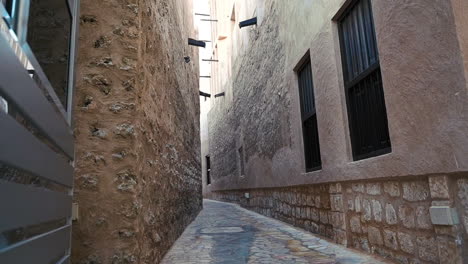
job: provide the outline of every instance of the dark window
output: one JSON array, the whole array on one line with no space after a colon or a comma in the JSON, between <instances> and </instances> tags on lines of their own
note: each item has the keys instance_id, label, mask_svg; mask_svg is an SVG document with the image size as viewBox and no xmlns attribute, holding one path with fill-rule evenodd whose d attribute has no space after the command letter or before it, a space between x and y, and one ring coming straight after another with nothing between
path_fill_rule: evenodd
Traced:
<instances>
[{"instance_id":1,"label":"dark window","mask_svg":"<svg viewBox=\"0 0 468 264\"><path fill-rule=\"evenodd\" d=\"M238 151L240 163L240 176L245 175L245 171L244 156L244 152L243 147L240 147Z\"/></svg>"},{"instance_id":2,"label":"dark window","mask_svg":"<svg viewBox=\"0 0 468 264\"><path fill-rule=\"evenodd\" d=\"M55 91L62 104L66 107L68 88L68 77L72 18L68 4L68 0L30 0L30 13L28 21L28 28L27 41L39 63Z\"/></svg>"},{"instance_id":3,"label":"dark window","mask_svg":"<svg viewBox=\"0 0 468 264\"><path fill-rule=\"evenodd\" d=\"M3 4L9 16L10 17L6 17L5 20L9 25L10 28L16 31L17 30L18 12L18 1L16 0L2 0L2 4Z\"/></svg>"},{"instance_id":4,"label":"dark window","mask_svg":"<svg viewBox=\"0 0 468 264\"><path fill-rule=\"evenodd\" d=\"M339 21L340 36L344 76L351 140L354 160L358 160L391 152L391 146L388 129L388 125L379 60L372 12L370 0L359 0L354 3Z\"/></svg>"},{"instance_id":5,"label":"dark window","mask_svg":"<svg viewBox=\"0 0 468 264\"><path fill-rule=\"evenodd\" d=\"M305 157L306 171L311 171L321 169L321 160L318 131L316 110L315 105L314 90L311 66L310 60L308 58L310 54L306 54L307 58L299 67L297 71L299 84L299 90L301 109Z\"/></svg>"},{"instance_id":6,"label":"dark window","mask_svg":"<svg viewBox=\"0 0 468 264\"><path fill-rule=\"evenodd\" d=\"M210 174L211 168L210 160L210 156L206 156L206 183L207 185L211 184L211 178Z\"/></svg>"}]
</instances>

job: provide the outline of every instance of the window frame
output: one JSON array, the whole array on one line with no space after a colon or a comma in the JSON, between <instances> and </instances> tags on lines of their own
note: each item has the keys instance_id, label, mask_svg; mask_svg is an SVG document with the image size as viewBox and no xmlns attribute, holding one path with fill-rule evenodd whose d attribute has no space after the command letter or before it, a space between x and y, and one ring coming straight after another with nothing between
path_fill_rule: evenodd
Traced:
<instances>
[{"instance_id":1,"label":"window frame","mask_svg":"<svg viewBox=\"0 0 468 264\"><path fill-rule=\"evenodd\" d=\"M352 156L354 161L362 160L387 154L392 152L391 142L388 124L388 116L385 101L385 96L382 83L383 109L385 110L384 121L387 130L389 147L386 147L377 149L370 152L359 154L357 148L362 147L356 145L355 139L356 135L356 128L357 124L354 123L352 119L357 117L351 117L352 108L351 110L350 95L350 90L377 71L379 71L380 81L382 81L379 52L378 50L376 34L374 22L374 15L372 11L372 4L370 0L353 0L346 4L345 10L340 14L336 20L338 28L338 30L342 68L343 80L345 92L346 105L351 145ZM375 43L376 61L368 66L369 67L356 75L353 80L348 80L350 75L349 72L346 49L350 50L352 47L346 47L344 37L343 22L354 9L361 1L368 1L370 12L370 23L372 23L372 33ZM361 27L358 32L362 32ZM373 87L371 88L375 89L377 88Z\"/></svg>"},{"instance_id":2,"label":"window frame","mask_svg":"<svg viewBox=\"0 0 468 264\"><path fill-rule=\"evenodd\" d=\"M312 69L312 61L310 57L310 51L308 50L304 56L300 59L297 65L294 69L295 75L296 73L299 100L299 104L301 119L301 127L305 168L306 173L321 170L322 168L322 164L320 144L320 138L318 129L318 125L316 105L316 101L314 81ZM303 108L303 99L301 87L301 74L308 66L310 69L310 82L312 93L313 100L310 102L312 105L312 110L308 113L304 113ZM306 145L306 128L305 123L310 121L314 122L316 135L315 150ZM313 151L317 151L317 156L318 160L315 160L316 165L309 167L308 161L308 157L312 154Z\"/></svg>"},{"instance_id":3,"label":"window frame","mask_svg":"<svg viewBox=\"0 0 468 264\"><path fill-rule=\"evenodd\" d=\"M211 185L211 174L210 176L211 170L211 162L210 155L206 155L205 157L206 167L206 185Z\"/></svg>"},{"instance_id":4,"label":"window frame","mask_svg":"<svg viewBox=\"0 0 468 264\"><path fill-rule=\"evenodd\" d=\"M72 116L73 108L73 97L75 85L76 74L75 67L77 48L78 35L79 19L78 15L79 11L80 0L61 0L67 3L68 10L71 15L71 26L69 48L67 82L66 105L63 105L35 56L34 53L26 40L27 36L29 12L30 0L14 0L16 4L17 13L14 18L17 20L16 26L11 23L12 15L11 16L4 6L5 0L0 2L0 20L4 20L8 26L11 34L16 40L29 63L34 70L34 78L37 78L38 83L50 99L69 125L73 125L73 120Z\"/></svg>"}]
</instances>

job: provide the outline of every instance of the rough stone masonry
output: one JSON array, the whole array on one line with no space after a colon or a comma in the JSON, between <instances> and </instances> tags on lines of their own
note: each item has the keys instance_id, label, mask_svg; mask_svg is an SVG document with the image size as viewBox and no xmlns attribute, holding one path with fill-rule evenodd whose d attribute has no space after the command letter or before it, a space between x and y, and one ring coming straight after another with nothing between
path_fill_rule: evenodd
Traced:
<instances>
[{"instance_id":1,"label":"rough stone masonry","mask_svg":"<svg viewBox=\"0 0 468 264\"><path fill-rule=\"evenodd\" d=\"M196 35L193 24L191 1L164 0L160 1L138 0L81 0L81 8L77 84L75 99L76 170L75 177L75 202L79 204L79 219L73 223L72 262L81 264L114 263L157 263L184 229L194 218L202 208L201 187L199 123L198 68L198 51L186 44L187 37ZM193 62L185 63L183 56L190 56Z\"/></svg>"}]
</instances>

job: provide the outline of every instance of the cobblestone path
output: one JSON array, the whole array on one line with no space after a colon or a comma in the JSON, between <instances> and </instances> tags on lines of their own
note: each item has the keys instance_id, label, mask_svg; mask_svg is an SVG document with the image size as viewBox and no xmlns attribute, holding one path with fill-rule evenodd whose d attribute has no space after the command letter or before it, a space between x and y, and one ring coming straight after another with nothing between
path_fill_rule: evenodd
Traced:
<instances>
[{"instance_id":1,"label":"cobblestone path","mask_svg":"<svg viewBox=\"0 0 468 264\"><path fill-rule=\"evenodd\" d=\"M322 239L310 233L281 222L244 209L236 205L208 200L204 200L204 209L192 224L190 224L183 234L177 241L162 261L163 264L219 263L233 264L244 263L266 263L270 264L283 263L312 263L321 264L338 263L342 264L353 263L364 263L373 264L384 263L370 256L359 253Z\"/></svg>"}]
</instances>

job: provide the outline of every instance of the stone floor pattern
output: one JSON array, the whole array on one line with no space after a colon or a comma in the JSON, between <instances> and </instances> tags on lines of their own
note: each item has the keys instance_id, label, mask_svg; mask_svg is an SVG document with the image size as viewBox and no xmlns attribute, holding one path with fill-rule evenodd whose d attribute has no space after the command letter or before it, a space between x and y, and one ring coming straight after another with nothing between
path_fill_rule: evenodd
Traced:
<instances>
[{"instance_id":1,"label":"stone floor pattern","mask_svg":"<svg viewBox=\"0 0 468 264\"><path fill-rule=\"evenodd\" d=\"M162 261L163 264L221 263L225 264L252 263L312 263L321 264L338 263L342 264L355 263L366 263L371 264L386 263L369 256L354 251L327 241L310 233L273 219L252 212L233 204L204 200L204 208L195 221L191 223Z\"/></svg>"}]
</instances>

